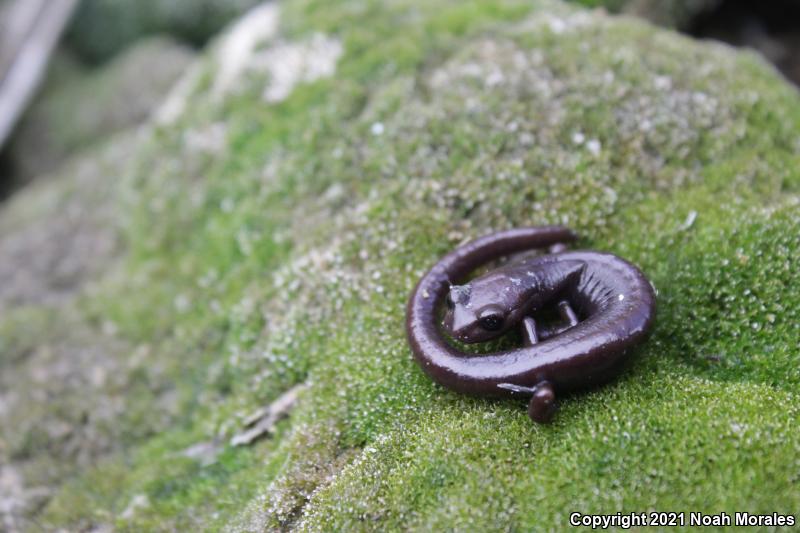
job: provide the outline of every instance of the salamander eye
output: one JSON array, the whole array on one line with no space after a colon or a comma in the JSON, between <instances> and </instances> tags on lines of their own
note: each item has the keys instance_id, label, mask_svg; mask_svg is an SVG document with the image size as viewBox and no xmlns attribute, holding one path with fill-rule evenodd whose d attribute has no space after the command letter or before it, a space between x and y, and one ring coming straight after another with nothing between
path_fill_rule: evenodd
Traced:
<instances>
[{"instance_id":1,"label":"salamander eye","mask_svg":"<svg viewBox=\"0 0 800 533\"><path fill-rule=\"evenodd\" d=\"M482 315L479 320L480 325L484 330L491 331L497 331L502 329L504 320L502 316L493 311Z\"/></svg>"}]
</instances>

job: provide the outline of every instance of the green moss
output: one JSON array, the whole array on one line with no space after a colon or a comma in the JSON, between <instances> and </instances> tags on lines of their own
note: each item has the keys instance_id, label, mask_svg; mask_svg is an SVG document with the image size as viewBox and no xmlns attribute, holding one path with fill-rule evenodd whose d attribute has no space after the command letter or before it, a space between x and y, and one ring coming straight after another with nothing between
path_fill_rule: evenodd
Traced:
<instances>
[{"instance_id":1,"label":"green moss","mask_svg":"<svg viewBox=\"0 0 800 533\"><path fill-rule=\"evenodd\" d=\"M251 450L226 450L218 443L207 443L213 449L207 460L186 455L197 436L189 432L174 431L167 435L153 439L134 454L126 464L120 461L107 462L101 471L96 471L70 484L63 497L53 504L51 511L72 524L85 527L98 522L114 523L119 529L133 531L163 529L166 520L170 520L176 528L184 529L225 522L230 519L230 509L237 509L240 501L252 497L253 480L264 476ZM132 507L137 510L133 519L124 512ZM209 500L215 501L214 509L205 509ZM219 486L226 486L225 494L219 493Z\"/></svg>"},{"instance_id":2,"label":"green moss","mask_svg":"<svg viewBox=\"0 0 800 533\"><path fill-rule=\"evenodd\" d=\"M213 94L213 67L206 65L181 119L149 132L120 188L127 257L79 300L82 320L99 325L110 321L122 342L148 348L147 385L120 391L156 403L170 393L179 397L157 425L159 434L123 434L121 447L64 486L38 517L48 525L75 528L106 523L129 530L200 528L346 530L513 529L559 530L570 511L735 510L792 512L799 502L796 486L798 363L798 210L800 107L796 93L756 57L553 2L329 2L284 3L283 38L295 42L318 30L341 40L346 50L333 77L298 86L282 103L266 104L252 85L220 101ZM403 332L405 298L421 273L454 244L500 227L566 223L582 234L581 245L617 252L645 269L660 293L657 330L621 379L606 387L566 398L553 426L532 426L521 404L460 397L432 384L412 362ZM249 449L224 447L247 414L299 381L310 385L276 435ZM223 446L211 465L181 455L188 446L217 439Z\"/></svg>"},{"instance_id":3,"label":"green moss","mask_svg":"<svg viewBox=\"0 0 800 533\"><path fill-rule=\"evenodd\" d=\"M554 426L532 428L521 407L477 402L462 402L426 410L409 425L403 425L373 441L356 461L314 497L304 525L311 530L369 530L376 526L417 530L460 529L501 530L556 530L566 528L569 512L600 513L661 509L722 511L792 509L797 500L781 481L792 467L796 444L791 436L791 421L796 414L796 396L778 392L768 387L740 385L727 386L651 367L646 375L629 376L618 385L573 400L560 414ZM729 484L761 487L756 493L719 490Z\"/></svg>"}]
</instances>

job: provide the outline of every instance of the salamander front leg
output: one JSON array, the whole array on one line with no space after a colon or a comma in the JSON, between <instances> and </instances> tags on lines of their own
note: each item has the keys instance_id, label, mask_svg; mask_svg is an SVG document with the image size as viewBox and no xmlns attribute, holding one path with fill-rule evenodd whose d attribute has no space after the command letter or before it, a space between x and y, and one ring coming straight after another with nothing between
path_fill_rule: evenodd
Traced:
<instances>
[{"instance_id":1,"label":"salamander front leg","mask_svg":"<svg viewBox=\"0 0 800 533\"><path fill-rule=\"evenodd\" d=\"M522 322L522 330L524 341L527 346L531 346L537 343L539 339L538 337L535 320L531 317L525 317Z\"/></svg>"},{"instance_id":2,"label":"salamander front leg","mask_svg":"<svg viewBox=\"0 0 800 533\"><path fill-rule=\"evenodd\" d=\"M568 301L564 300L558 303L558 307L559 313L563 321L569 324L569 327L572 327L578 324L578 318L576 314L570 305Z\"/></svg>"},{"instance_id":3,"label":"salamander front leg","mask_svg":"<svg viewBox=\"0 0 800 533\"><path fill-rule=\"evenodd\" d=\"M553 386L548 382L544 381L535 386L528 408L528 415L534 422L545 423L549 422L552 418L557 408Z\"/></svg>"},{"instance_id":4,"label":"salamander front leg","mask_svg":"<svg viewBox=\"0 0 800 533\"><path fill-rule=\"evenodd\" d=\"M579 323L578 317L567 301L560 301L557 306L561 322L556 324L544 325L537 329L537 337L539 341L543 341L560 334L575 326Z\"/></svg>"}]
</instances>

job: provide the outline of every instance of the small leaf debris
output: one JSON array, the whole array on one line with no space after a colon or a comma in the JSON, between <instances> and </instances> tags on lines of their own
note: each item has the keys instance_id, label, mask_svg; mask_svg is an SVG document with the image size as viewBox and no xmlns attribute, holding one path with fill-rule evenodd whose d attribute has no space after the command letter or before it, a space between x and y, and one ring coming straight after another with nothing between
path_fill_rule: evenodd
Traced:
<instances>
[{"instance_id":1,"label":"small leaf debris","mask_svg":"<svg viewBox=\"0 0 800 533\"><path fill-rule=\"evenodd\" d=\"M301 390L305 388L304 383L293 387L284 393L268 406L263 407L248 417L244 423L245 430L233 436L230 442L231 446L243 446L251 444L260 438L273 432L275 425L281 420L286 417L294 405Z\"/></svg>"}]
</instances>

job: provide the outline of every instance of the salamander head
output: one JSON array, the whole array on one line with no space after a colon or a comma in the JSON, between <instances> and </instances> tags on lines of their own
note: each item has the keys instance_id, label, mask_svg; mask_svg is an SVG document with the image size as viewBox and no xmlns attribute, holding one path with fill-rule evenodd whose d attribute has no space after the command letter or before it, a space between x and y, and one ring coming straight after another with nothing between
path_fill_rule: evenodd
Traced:
<instances>
[{"instance_id":1,"label":"salamander head","mask_svg":"<svg viewBox=\"0 0 800 533\"><path fill-rule=\"evenodd\" d=\"M518 305L518 291L511 289L508 284L500 284L494 276L493 279L475 280L470 284L451 287L446 299L447 307L443 325L448 334L460 341L467 343L483 342L500 336L521 320L522 312Z\"/></svg>"},{"instance_id":2,"label":"salamander head","mask_svg":"<svg viewBox=\"0 0 800 533\"><path fill-rule=\"evenodd\" d=\"M570 285L578 281L585 267L583 261L563 260L554 260L545 256L522 263L498 268L474 279L465 285L451 286L447 296L447 309L443 325L448 334L461 342L470 343L484 342L500 336L521 322L525 316L540 309Z\"/></svg>"}]
</instances>

